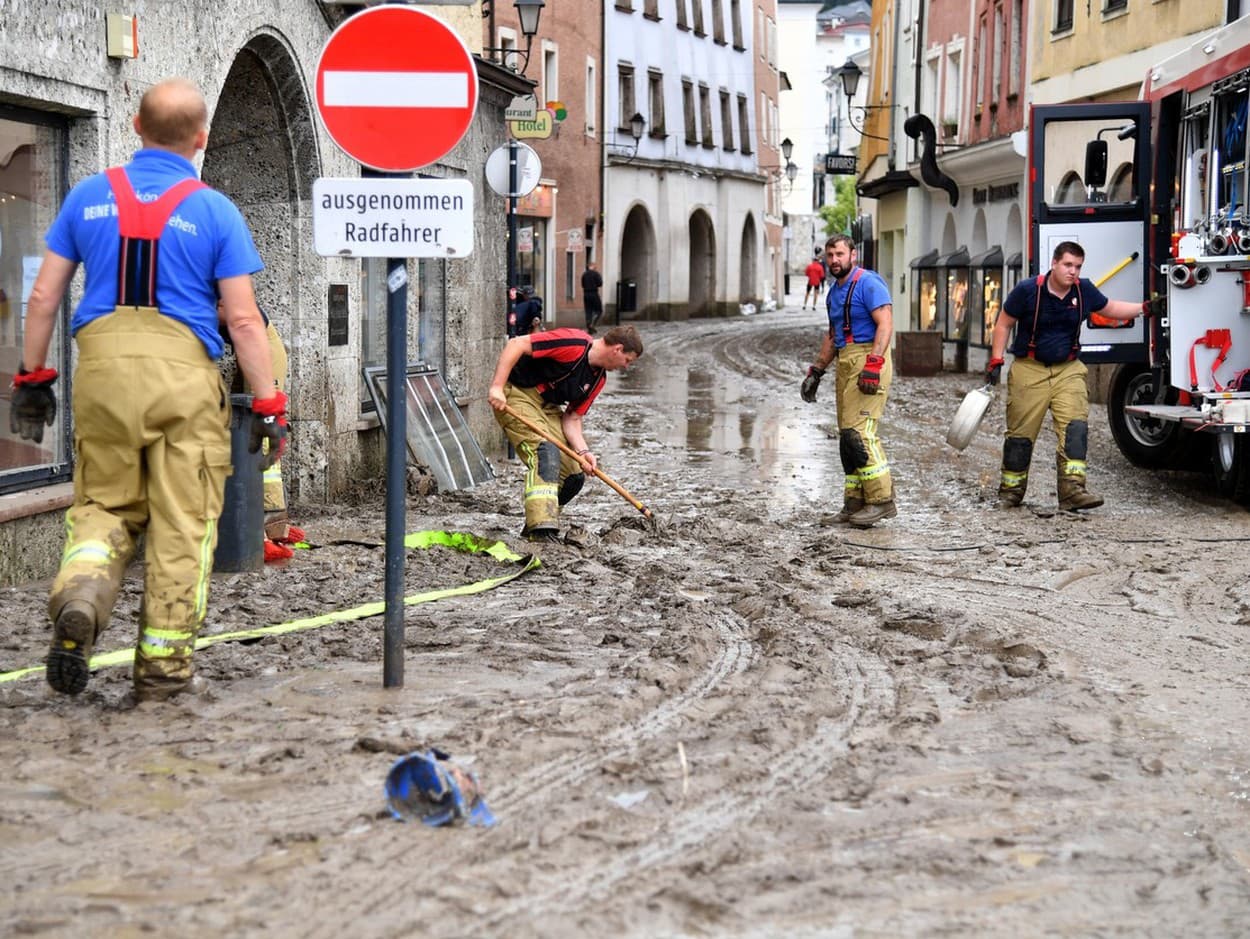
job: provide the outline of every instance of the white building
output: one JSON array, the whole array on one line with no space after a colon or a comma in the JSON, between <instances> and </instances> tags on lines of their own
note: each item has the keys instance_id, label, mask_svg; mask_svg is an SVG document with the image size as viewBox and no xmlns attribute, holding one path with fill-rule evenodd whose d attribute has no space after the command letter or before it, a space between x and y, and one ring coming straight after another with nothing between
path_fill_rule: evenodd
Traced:
<instances>
[{"instance_id":1,"label":"white building","mask_svg":"<svg viewBox=\"0 0 1250 939\"><path fill-rule=\"evenodd\" d=\"M739 302L760 302L766 277L765 214L765 179L757 158L752 8L741 0L618 0L606 9L604 56L605 108L604 226L606 241L602 259L606 307L642 311L650 318L681 318L738 311Z\"/></svg>"}]
</instances>

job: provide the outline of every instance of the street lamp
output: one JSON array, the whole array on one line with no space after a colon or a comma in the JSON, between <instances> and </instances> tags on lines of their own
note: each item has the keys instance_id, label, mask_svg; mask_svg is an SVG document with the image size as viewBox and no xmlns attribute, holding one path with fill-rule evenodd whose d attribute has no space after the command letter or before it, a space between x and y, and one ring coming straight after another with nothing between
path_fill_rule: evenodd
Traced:
<instances>
[{"instance_id":1,"label":"street lamp","mask_svg":"<svg viewBox=\"0 0 1250 939\"><path fill-rule=\"evenodd\" d=\"M852 128L863 137L889 142L890 138L868 133L864 129L864 122L869 111L882 110L892 110L895 105L853 105L851 102L857 91L864 71L849 57L840 69L830 69L829 73L821 82L832 91L839 82L847 101L847 119ZM857 111L861 122L856 125L854 117Z\"/></svg>"},{"instance_id":2,"label":"street lamp","mask_svg":"<svg viewBox=\"0 0 1250 939\"><path fill-rule=\"evenodd\" d=\"M645 132L646 120L641 113L635 112L629 120L629 133L633 143L632 149L626 154L624 147L618 140L624 137L617 131L613 131L614 139L611 146L617 149L608 151L614 162L620 165L626 165L636 158L640 141Z\"/></svg>"},{"instance_id":3,"label":"street lamp","mask_svg":"<svg viewBox=\"0 0 1250 939\"><path fill-rule=\"evenodd\" d=\"M514 4L520 24L520 30L526 41L525 49L523 53L514 48L500 47L487 47L483 51L487 53L499 53L501 62L507 62L501 57L508 55L521 56L520 67L512 69L522 75L527 71L534 36L537 34L542 9L545 5L545 0L514 0ZM484 4L483 16L490 17L491 35L494 36L494 1Z\"/></svg>"}]
</instances>

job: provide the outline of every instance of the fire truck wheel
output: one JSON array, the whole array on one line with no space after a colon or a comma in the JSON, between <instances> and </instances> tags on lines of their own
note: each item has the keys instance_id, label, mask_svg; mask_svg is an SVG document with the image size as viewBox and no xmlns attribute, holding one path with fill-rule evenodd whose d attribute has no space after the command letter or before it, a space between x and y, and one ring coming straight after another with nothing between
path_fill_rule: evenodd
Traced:
<instances>
[{"instance_id":1,"label":"fire truck wheel","mask_svg":"<svg viewBox=\"0 0 1250 939\"><path fill-rule=\"evenodd\" d=\"M1108 420L1115 443L1126 458L1135 465L1148 469L1177 468L1185 445L1185 437L1176 423L1134 416L1125 412L1125 407L1136 404L1154 403L1155 398L1154 379L1148 366L1134 363L1119 365L1112 378L1107 401ZM1169 389L1163 403L1175 403L1174 391Z\"/></svg>"},{"instance_id":2,"label":"fire truck wheel","mask_svg":"<svg viewBox=\"0 0 1250 939\"><path fill-rule=\"evenodd\" d=\"M1211 469L1217 490L1220 495L1243 505L1250 504L1250 445L1242 435L1224 434L1211 434Z\"/></svg>"}]
</instances>

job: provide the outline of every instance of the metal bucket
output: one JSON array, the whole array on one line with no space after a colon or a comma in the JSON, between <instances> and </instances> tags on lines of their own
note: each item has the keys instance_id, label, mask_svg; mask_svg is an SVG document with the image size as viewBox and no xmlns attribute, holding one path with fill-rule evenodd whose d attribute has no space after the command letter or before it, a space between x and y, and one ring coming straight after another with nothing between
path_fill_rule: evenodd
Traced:
<instances>
[{"instance_id":1,"label":"metal bucket","mask_svg":"<svg viewBox=\"0 0 1250 939\"><path fill-rule=\"evenodd\" d=\"M968 446L980 425L993 399L993 386L988 384L983 387L972 390L964 398L955 413L946 436L946 442L956 449L962 451Z\"/></svg>"}]
</instances>

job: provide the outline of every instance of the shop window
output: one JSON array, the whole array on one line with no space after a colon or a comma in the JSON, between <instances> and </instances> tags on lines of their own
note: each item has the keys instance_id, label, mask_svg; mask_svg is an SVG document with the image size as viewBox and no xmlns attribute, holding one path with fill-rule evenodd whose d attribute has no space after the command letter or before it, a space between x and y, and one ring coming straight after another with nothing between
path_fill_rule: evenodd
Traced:
<instances>
[{"instance_id":1,"label":"shop window","mask_svg":"<svg viewBox=\"0 0 1250 939\"><path fill-rule=\"evenodd\" d=\"M935 265L938 255L935 249L925 255L913 260L910 265L913 272L913 287L912 291L913 303L912 316L917 329L924 331L939 329L938 314L938 283Z\"/></svg>"},{"instance_id":2,"label":"shop window","mask_svg":"<svg viewBox=\"0 0 1250 939\"><path fill-rule=\"evenodd\" d=\"M970 271L969 301L968 306L970 321L977 324L975 329L970 327L969 342L974 345L990 346L995 318L1001 308L1003 281L1002 271L1003 255L1000 246L994 246L989 250L972 258L969 263Z\"/></svg>"},{"instance_id":3,"label":"shop window","mask_svg":"<svg viewBox=\"0 0 1250 939\"><path fill-rule=\"evenodd\" d=\"M951 254L938 259L937 266L941 269L944 289L943 303L943 337L952 341L967 340L969 331L968 312L968 293L970 281L969 257L966 249L961 248Z\"/></svg>"},{"instance_id":4,"label":"shop window","mask_svg":"<svg viewBox=\"0 0 1250 939\"><path fill-rule=\"evenodd\" d=\"M10 431L9 411L12 377L22 364L27 302L44 254L44 236L59 210L65 190L67 154L66 123L55 116L0 107L0 400L4 400L0 423L0 491L16 491L69 478L71 453L69 432L68 305L64 303L49 349L46 365L56 369L61 375L54 388L58 403L57 420L46 429L41 443L25 440Z\"/></svg>"}]
</instances>

